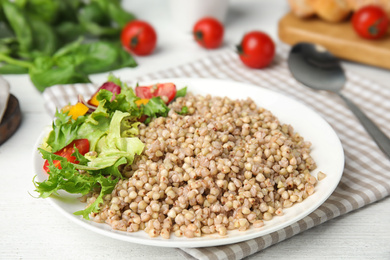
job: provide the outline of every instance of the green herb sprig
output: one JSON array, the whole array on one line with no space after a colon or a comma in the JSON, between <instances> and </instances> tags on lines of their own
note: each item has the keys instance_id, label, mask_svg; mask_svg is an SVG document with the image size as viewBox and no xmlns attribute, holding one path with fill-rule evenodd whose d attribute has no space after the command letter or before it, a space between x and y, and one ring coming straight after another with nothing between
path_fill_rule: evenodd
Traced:
<instances>
[{"instance_id":1,"label":"green herb sprig","mask_svg":"<svg viewBox=\"0 0 390 260\"><path fill-rule=\"evenodd\" d=\"M23 74L28 73L33 83L40 92L47 87L58 84L84 83L90 82L89 75L113 70L125 67L133 67L137 65L132 56L122 48L120 41L120 32L125 25L136 17L122 8L119 0L93 0L89 1L75 0L66 1L50 0L0 0L0 74Z\"/></svg>"}]
</instances>

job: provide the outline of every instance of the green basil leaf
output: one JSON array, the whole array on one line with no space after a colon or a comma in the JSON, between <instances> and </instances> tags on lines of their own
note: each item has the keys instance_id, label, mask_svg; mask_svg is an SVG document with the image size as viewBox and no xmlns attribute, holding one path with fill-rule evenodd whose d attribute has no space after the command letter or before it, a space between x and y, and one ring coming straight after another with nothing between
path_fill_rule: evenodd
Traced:
<instances>
[{"instance_id":1,"label":"green basil leaf","mask_svg":"<svg viewBox=\"0 0 390 260\"><path fill-rule=\"evenodd\" d=\"M18 51L19 47L19 43L18 43L16 38L12 36L9 37L5 36L1 38L0 39L0 53L5 55L14 56ZM1 32L1 27L0 30Z\"/></svg>"},{"instance_id":2,"label":"green basil leaf","mask_svg":"<svg viewBox=\"0 0 390 260\"><path fill-rule=\"evenodd\" d=\"M136 67L137 65L137 64L133 57L118 44L115 44L117 45L113 45L117 48L118 52L118 57L116 61L116 63L111 65L112 69L110 70L121 69L119 68L130 67Z\"/></svg>"},{"instance_id":3,"label":"green basil leaf","mask_svg":"<svg viewBox=\"0 0 390 260\"><path fill-rule=\"evenodd\" d=\"M69 66L67 67L54 67L48 70L37 69L34 67L31 69L29 71L30 78L31 80L38 90L42 92L47 87L59 84L89 83L91 81L86 74L81 72L74 66Z\"/></svg>"},{"instance_id":4,"label":"green basil leaf","mask_svg":"<svg viewBox=\"0 0 390 260\"><path fill-rule=\"evenodd\" d=\"M33 56L37 57L41 55L51 55L56 51L57 47L57 39L55 34L52 28L46 23L41 20L32 18L31 17L30 22L33 34L34 48L34 52L38 53L37 54Z\"/></svg>"},{"instance_id":5,"label":"green basil leaf","mask_svg":"<svg viewBox=\"0 0 390 260\"><path fill-rule=\"evenodd\" d=\"M3 10L6 17L18 40L21 52L26 52L32 48L33 42L33 38L32 33L29 22L26 17L24 11L20 9L17 5L9 1L2 1Z\"/></svg>"},{"instance_id":6,"label":"green basil leaf","mask_svg":"<svg viewBox=\"0 0 390 260\"><path fill-rule=\"evenodd\" d=\"M97 42L82 44L78 50L77 55L83 55L84 57L83 63L79 64L78 68L85 73L90 74L103 72L107 70L111 70L116 61L118 57L118 49L112 43L100 41L102 42Z\"/></svg>"},{"instance_id":7,"label":"green basil leaf","mask_svg":"<svg viewBox=\"0 0 390 260\"><path fill-rule=\"evenodd\" d=\"M46 24L52 24L57 18L57 16L61 1L49 0L29 0L27 1L22 1L24 2L22 7L26 10L28 10L28 13L33 16L38 17L39 17L40 20Z\"/></svg>"},{"instance_id":8,"label":"green basil leaf","mask_svg":"<svg viewBox=\"0 0 390 260\"><path fill-rule=\"evenodd\" d=\"M85 59L84 59L82 63L77 66L82 71L87 74L98 73L114 70L125 67L134 67L137 65L135 61L131 55L125 51L123 49L119 44L115 44L111 42L102 41L96 42L84 44L80 47L77 53L78 56L83 55Z\"/></svg>"},{"instance_id":9,"label":"green basil leaf","mask_svg":"<svg viewBox=\"0 0 390 260\"><path fill-rule=\"evenodd\" d=\"M58 2L57 18L55 22L55 25L59 24L65 21L69 22L78 23L78 19L79 9L83 7L85 5L84 1L76 0L72 0L60 1L52 0Z\"/></svg>"},{"instance_id":10,"label":"green basil leaf","mask_svg":"<svg viewBox=\"0 0 390 260\"><path fill-rule=\"evenodd\" d=\"M110 23L106 23L110 20L103 9L95 2L90 3L80 10L80 14L78 17L81 25L91 34L96 36L111 35L119 35L121 29L112 27Z\"/></svg>"},{"instance_id":11,"label":"green basil leaf","mask_svg":"<svg viewBox=\"0 0 390 260\"><path fill-rule=\"evenodd\" d=\"M135 15L126 11L120 6L120 2L118 1L107 1L107 8L109 17L118 24L119 27L122 28L128 23L135 19Z\"/></svg>"},{"instance_id":12,"label":"green basil leaf","mask_svg":"<svg viewBox=\"0 0 390 260\"><path fill-rule=\"evenodd\" d=\"M64 45L74 41L85 35L87 33L84 27L80 24L75 22L68 21L64 20L66 21L63 21L59 24L55 26L55 30L58 37L58 41L62 43Z\"/></svg>"},{"instance_id":13,"label":"green basil leaf","mask_svg":"<svg viewBox=\"0 0 390 260\"><path fill-rule=\"evenodd\" d=\"M121 27L130 20L134 19L133 15L122 8L119 0L92 0L88 1L72 0L61 1L55 0L0 0L0 73L9 74L28 72L33 83L40 92L47 87L57 84L85 83L90 81L88 77L89 74L105 72L127 67L133 67L138 66L132 56L122 48L119 38Z\"/></svg>"}]
</instances>

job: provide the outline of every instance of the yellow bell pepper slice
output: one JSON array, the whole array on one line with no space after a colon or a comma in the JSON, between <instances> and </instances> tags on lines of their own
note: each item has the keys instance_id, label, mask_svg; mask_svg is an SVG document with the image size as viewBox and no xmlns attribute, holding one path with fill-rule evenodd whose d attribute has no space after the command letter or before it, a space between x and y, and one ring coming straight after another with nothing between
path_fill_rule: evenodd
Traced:
<instances>
[{"instance_id":1,"label":"yellow bell pepper slice","mask_svg":"<svg viewBox=\"0 0 390 260\"><path fill-rule=\"evenodd\" d=\"M100 105L99 104L99 100L98 102L97 97L98 93L97 93L94 95L93 96L89 101L89 104L96 106Z\"/></svg>"},{"instance_id":2,"label":"yellow bell pepper slice","mask_svg":"<svg viewBox=\"0 0 390 260\"><path fill-rule=\"evenodd\" d=\"M135 102L138 107L142 105L142 104L145 105L149 102L149 99L138 99L140 100L136 100Z\"/></svg>"},{"instance_id":3,"label":"yellow bell pepper slice","mask_svg":"<svg viewBox=\"0 0 390 260\"><path fill-rule=\"evenodd\" d=\"M78 102L78 103L70 107L67 114L72 116L72 119L76 120L78 117L84 115L88 112L89 108L85 105L82 103ZM64 112L64 109L63 110Z\"/></svg>"},{"instance_id":4,"label":"yellow bell pepper slice","mask_svg":"<svg viewBox=\"0 0 390 260\"><path fill-rule=\"evenodd\" d=\"M69 111L73 105L69 105L71 104L65 106L60 110L64 113L69 112Z\"/></svg>"}]
</instances>

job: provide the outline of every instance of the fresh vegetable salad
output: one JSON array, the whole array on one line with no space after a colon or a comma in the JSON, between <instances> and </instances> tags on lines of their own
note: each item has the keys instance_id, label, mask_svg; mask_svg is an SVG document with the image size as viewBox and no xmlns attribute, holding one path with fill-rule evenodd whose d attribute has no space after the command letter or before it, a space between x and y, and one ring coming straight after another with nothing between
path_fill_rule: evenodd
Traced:
<instances>
[{"instance_id":1,"label":"fresh vegetable salad","mask_svg":"<svg viewBox=\"0 0 390 260\"><path fill-rule=\"evenodd\" d=\"M74 213L88 219L90 213L99 211L99 204L103 203L103 198L106 194L110 194L119 180L123 178L119 166L132 164L135 156L143 153L144 145L138 137L138 126L141 122L148 124L153 118L167 116L169 111L168 104L176 98L186 95L186 88L177 91L175 85L171 83L156 84L149 86L136 86L134 90L114 76L110 75L107 82L103 84L87 102L81 95L77 104L67 106L56 112L51 131L45 139L39 150L45 160L43 168L47 174L47 180L40 182L34 181L38 193L43 199L62 190L71 193L84 195L98 191L99 197L87 208ZM186 113L186 108L182 107L178 113Z\"/></svg>"}]
</instances>

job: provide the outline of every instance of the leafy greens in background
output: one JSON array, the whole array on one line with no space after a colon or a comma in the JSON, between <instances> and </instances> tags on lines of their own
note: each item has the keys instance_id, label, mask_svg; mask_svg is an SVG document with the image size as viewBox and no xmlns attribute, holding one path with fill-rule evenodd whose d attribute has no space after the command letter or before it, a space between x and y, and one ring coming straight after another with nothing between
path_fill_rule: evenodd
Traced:
<instances>
[{"instance_id":1,"label":"leafy greens in background","mask_svg":"<svg viewBox=\"0 0 390 260\"><path fill-rule=\"evenodd\" d=\"M92 0L88 1L74 0L65 0L61 1L55 0L0 0L0 74L19 74L28 73L33 83L40 92L47 87L57 84L84 83L90 82L88 74L104 72L126 67L133 67L137 65L132 56L121 47L120 40L120 32L124 25L136 17L122 8L119 0Z\"/></svg>"}]
</instances>

